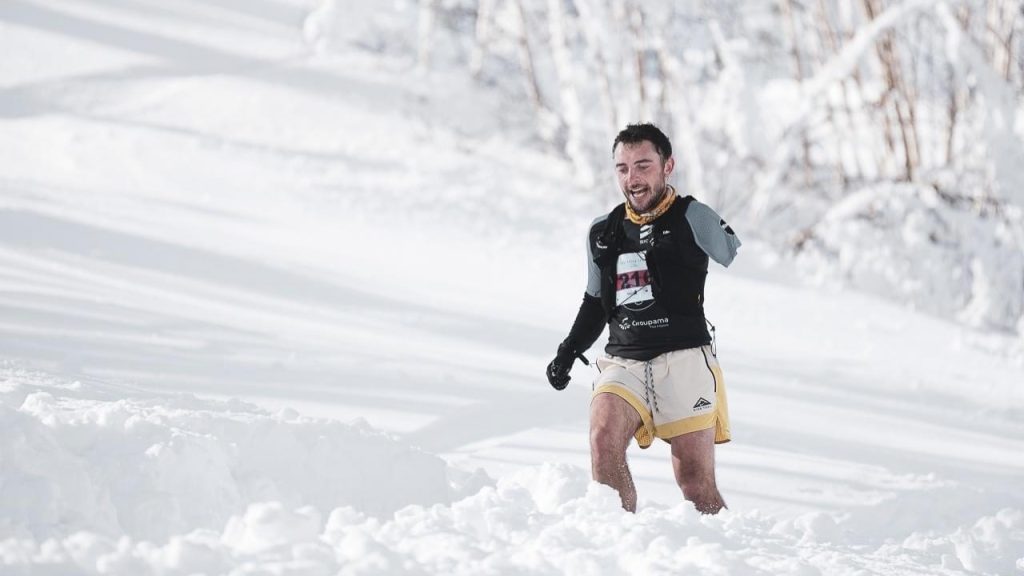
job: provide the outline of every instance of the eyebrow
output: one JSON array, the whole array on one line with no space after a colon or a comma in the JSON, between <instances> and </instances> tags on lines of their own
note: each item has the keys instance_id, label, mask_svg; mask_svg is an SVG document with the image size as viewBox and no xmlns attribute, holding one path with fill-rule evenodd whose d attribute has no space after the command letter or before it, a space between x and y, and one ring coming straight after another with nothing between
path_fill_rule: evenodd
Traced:
<instances>
[{"instance_id":1,"label":"eyebrow","mask_svg":"<svg viewBox=\"0 0 1024 576\"><path fill-rule=\"evenodd\" d=\"M654 162L653 161L653 160L645 158L641 159L634 162L634 165L645 164ZM615 164L616 167L622 167L628 165L624 162L620 162Z\"/></svg>"}]
</instances>

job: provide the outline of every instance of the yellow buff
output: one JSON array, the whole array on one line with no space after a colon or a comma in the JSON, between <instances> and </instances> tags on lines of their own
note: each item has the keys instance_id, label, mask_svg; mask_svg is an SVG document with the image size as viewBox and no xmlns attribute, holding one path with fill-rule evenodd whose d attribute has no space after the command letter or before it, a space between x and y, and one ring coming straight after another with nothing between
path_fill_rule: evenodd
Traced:
<instances>
[{"instance_id":1,"label":"yellow buff","mask_svg":"<svg viewBox=\"0 0 1024 576\"><path fill-rule=\"evenodd\" d=\"M667 211L677 197L675 189L671 185L667 185L667 190L663 198L655 208L647 213L639 214L633 210L628 201L625 204L627 217L632 223L640 225L646 225L658 218Z\"/></svg>"}]
</instances>

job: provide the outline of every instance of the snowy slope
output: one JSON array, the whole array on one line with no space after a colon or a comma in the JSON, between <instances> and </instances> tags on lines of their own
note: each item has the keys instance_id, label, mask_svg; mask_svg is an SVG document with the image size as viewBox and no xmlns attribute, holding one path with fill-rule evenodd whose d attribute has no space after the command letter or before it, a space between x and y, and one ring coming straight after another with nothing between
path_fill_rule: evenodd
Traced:
<instances>
[{"instance_id":1,"label":"snowy slope","mask_svg":"<svg viewBox=\"0 0 1024 576\"><path fill-rule=\"evenodd\" d=\"M711 271L707 304L729 390L735 441L717 450L721 489L732 510L703 519L679 501L663 444L629 454L640 493L640 514L624 515L607 489L588 484L587 405L591 372L578 365L570 389L555 394L543 379L543 368L571 321L584 286L583 231L610 198L574 188L569 164L537 147L521 124L523 102L473 84L462 70L443 68L418 78L406 56L351 49L320 52L308 43L310 2L14 2L0 7L0 370L0 573L240 573L539 573L906 574L1012 573L1024 569L1024 372L1015 343L1001 334L975 332L862 295L800 287L789 269L748 234L736 266Z\"/></svg>"}]
</instances>

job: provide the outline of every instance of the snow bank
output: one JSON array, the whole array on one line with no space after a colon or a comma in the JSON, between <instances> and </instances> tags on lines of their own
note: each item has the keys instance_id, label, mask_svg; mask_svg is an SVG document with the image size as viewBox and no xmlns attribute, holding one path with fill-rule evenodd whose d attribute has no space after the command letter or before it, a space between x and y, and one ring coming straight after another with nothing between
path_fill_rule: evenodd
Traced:
<instances>
[{"instance_id":1,"label":"snow bank","mask_svg":"<svg viewBox=\"0 0 1024 576\"><path fill-rule=\"evenodd\" d=\"M970 325L1014 331L1024 325L1024 219L1010 208L999 214L981 214L972 206L958 206L942 199L934 189L913 185L885 185L863 189L837 204L812 228L810 238L802 244L797 260L804 274L820 281L839 281L885 297L898 299L926 311L948 317L959 317Z\"/></svg>"},{"instance_id":2,"label":"snow bank","mask_svg":"<svg viewBox=\"0 0 1024 576\"><path fill-rule=\"evenodd\" d=\"M1024 511L1012 509L1005 509L992 516L982 517L972 525L959 528L950 535L938 535L917 533L907 538L902 544L903 549L924 553L940 554L943 567L966 570L977 573L994 574L1009 574L1015 571L1024 571Z\"/></svg>"},{"instance_id":3,"label":"snow bank","mask_svg":"<svg viewBox=\"0 0 1024 576\"><path fill-rule=\"evenodd\" d=\"M125 537L160 540L198 528L223 529L228 519L245 511L254 502L274 501L290 509L307 506L325 513L342 504L373 515L385 515L410 504L433 504L450 500L446 464L439 458L403 444L366 426L303 417L288 409L273 415L241 401L220 402L183 395L154 396L138 393L125 398L126 389L106 389L79 383L63 384L21 372L0 370L0 538L63 538L81 529L114 538Z\"/></svg>"},{"instance_id":4,"label":"snow bank","mask_svg":"<svg viewBox=\"0 0 1024 576\"><path fill-rule=\"evenodd\" d=\"M826 494L849 491L881 500L873 507L856 506L845 515L816 512L783 521L740 506L715 518L698 517L687 503L672 508L644 503L636 516L622 512L612 491L588 482L588 472L576 467L545 465L502 478L493 486L471 477L458 498L449 484L455 472L439 460L365 427L304 418L288 411L271 414L245 403L210 401L184 395L146 393L97 383L70 383L5 369L0 364L0 574L630 574L962 574L966 572L1009 575L1024 558L1024 525L1021 510L1005 509L1012 476L978 476L997 480L986 491L928 474L885 470L896 454L909 459L933 453L941 456L921 459L918 465L933 468L948 455L950 466L999 467L997 459L966 460L944 432L914 452L878 452L873 440L821 442L834 459L815 458L813 438L794 444L805 462L779 466L786 474L822 478ZM751 487L766 481L770 461L793 453L766 448L764 461L748 456L731 460L735 480ZM858 488L847 488L844 475L820 468L835 463L848 467L863 459ZM763 429L758 440L768 447L791 438ZM806 483L793 483L795 500L816 490ZM747 401L759 413L773 410L756 396ZM914 408L925 418L932 409L923 395ZM824 399L815 408L833 414ZM534 461L551 453L532 450Z\"/></svg>"},{"instance_id":5,"label":"snow bank","mask_svg":"<svg viewBox=\"0 0 1024 576\"><path fill-rule=\"evenodd\" d=\"M4 574L122 574L126 575L251 574L681 574L908 574L1007 573L1024 564L1024 511L979 509L977 521L911 533L907 525L882 530L870 517L816 512L780 521L753 510L703 517L684 501L674 508L645 503L638 514L625 513L612 489L590 482L586 470L563 464L545 464L494 480L449 468L443 461L366 427L302 417L288 409L273 415L244 402L206 400L184 395L158 395L109 385L73 383L0 367L0 571Z\"/></svg>"},{"instance_id":6,"label":"snow bank","mask_svg":"<svg viewBox=\"0 0 1024 576\"><path fill-rule=\"evenodd\" d=\"M312 507L289 508L278 502L250 504L246 512L232 517L221 531L196 529L158 545L125 537L118 539L85 532L44 540L10 539L0 544L0 558L9 573L80 571L93 574L173 575L199 573L264 574L566 574L589 575L618 574L958 574L967 569L1006 574L1024 561L1024 512L1006 509L947 535L918 534L874 548L843 544L844 526L825 513L813 513L787 522L776 522L756 512L734 513L727 511L715 517L701 517L686 503L672 508L645 507L636 515L623 512L612 489L588 482L582 469L565 466L546 465L523 471L454 504L406 507L387 520L369 517L347 506L336 508L325 517Z\"/></svg>"}]
</instances>

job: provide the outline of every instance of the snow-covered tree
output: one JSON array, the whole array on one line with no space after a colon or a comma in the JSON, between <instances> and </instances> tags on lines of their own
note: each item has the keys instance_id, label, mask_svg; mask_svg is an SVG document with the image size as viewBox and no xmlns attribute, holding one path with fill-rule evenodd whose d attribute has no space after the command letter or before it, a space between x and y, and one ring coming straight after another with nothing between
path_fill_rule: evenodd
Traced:
<instances>
[{"instance_id":1,"label":"snow-covered tree","mask_svg":"<svg viewBox=\"0 0 1024 576\"><path fill-rule=\"evenodd\" d=\"M702 197L786 253L796 256L810 276L834 278L978 324L1014 329L1024 313L1024 222L1024 151L1018 117L1024 83L1021 35L1024 0L681 0L657 3L625 0L404 0L407 12L418 15L409 35L419 39L412 60L425 73L439 56L432 44L447 42L447 66L463 66L482 85L513 93L535 117L535 136L567 160L582 187L610 200L615 189L599 184L607 170L612 138L628 122L653 121L663 126L675 141L679 188ZM875 256L893 265L881 270L865 256L864 237L872 235L849 221L893 225L880 211L894 212L922 225L876 235L892 243L887 252ZM931 248L913 248L922 229L945 269L918 262ZM949 287L926 295L913 286L939 284Z\"/></svg>"}]
</instances>

